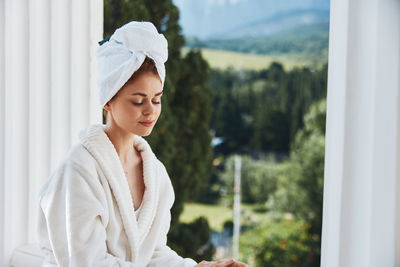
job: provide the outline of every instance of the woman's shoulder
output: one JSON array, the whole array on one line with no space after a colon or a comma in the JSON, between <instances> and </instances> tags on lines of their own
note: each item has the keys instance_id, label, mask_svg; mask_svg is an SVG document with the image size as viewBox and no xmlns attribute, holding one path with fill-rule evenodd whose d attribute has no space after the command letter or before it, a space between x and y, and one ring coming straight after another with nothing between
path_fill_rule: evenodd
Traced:
<instances>
[{"instance_id":1,"label":"woman's shoulder","mask_svg":"<svg viewBox=\"0 0 400 267\"><path fill-rule=\"evenodd\" d=\"M67 155L57 167L50 174L45 182L41 187L38 194L39 204L43 211L48 210L49 206L58 203L68 202L69 204L74 203L95 200L102 204L102 208L106 206L105 201L106 197L98 174L96 168L96 163L86 149L81 145L77 144L71 148Z\"/></svg>"},{"instance_id":2,"label":"woman's shoulder","mask_svg":"<svg viewBox=\"0 0 400 267\"><path fill-rule=\"evenodd\" d=\"M66 160L74 163L80 165L92 164L96 162L94 158L85 146L81 143L76 143L70 150L67 154L66 159Z\"/></svg>"},{"instance_id":3,"label":"woman's shoulder","mask_svg":"<svg viewBox=\"0 0 400 267\"><path fill-rule=\"evenodd\" d=\"M76 177L80 179L91 179L91 177L95 175L96 171L96 163L94 159L87 150L82 144L76 143L66 154L66 155L53 171L52 170L45 184L42 186L41 193L47 188L51 186L56 186L56 184L62 184L66 182L66 177Z\"/></svg>"},{"instance_id":4,"label":"woman's shoulder","mask_svg":"<svg viewBox=\"0 0 400 267\"><path fill-rule=\"evenodd\" d=\"M96 161L95 159L87 149L85 146L80 143L78 143L71 147L71 148L67 153L60 166L72 166L76 169L80 169L86 172L91 173L96 171Z\"/></svg>"}]
</instances>

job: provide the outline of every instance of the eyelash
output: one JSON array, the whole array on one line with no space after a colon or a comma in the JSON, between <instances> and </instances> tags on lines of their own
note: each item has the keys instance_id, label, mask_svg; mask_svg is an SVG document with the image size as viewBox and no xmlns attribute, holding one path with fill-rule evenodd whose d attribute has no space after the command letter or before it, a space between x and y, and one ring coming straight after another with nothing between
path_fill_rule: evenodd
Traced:
<instances>
[{"instance_id":1,"label":"eyelash","mask_svg":"<svg viewBox=\"0 0 400 267\"><path fill-rule=\"evenodd\" d=\"M132 102L133 105L138 106L140 106L144 103L138 103ZM161 102L153 102L153 104L161 104Z\"/></svg>"}]
</instances>

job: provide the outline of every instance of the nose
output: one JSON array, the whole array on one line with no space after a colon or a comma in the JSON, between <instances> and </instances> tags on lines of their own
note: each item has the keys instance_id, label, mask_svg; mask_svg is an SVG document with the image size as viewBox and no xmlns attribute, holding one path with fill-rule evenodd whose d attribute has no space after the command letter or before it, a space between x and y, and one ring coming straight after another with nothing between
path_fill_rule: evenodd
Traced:
<instances>
[{"instance_id":1,"label":"nose","mask_svg":"<svg viewBox=\"0 0 400 267\"><path fill-rule=\"evenodd\" d=\"M143 110L143 114L146 115L148 115L154 113L155 109L155 107L151 101L147 102Z\"/></svg>"}]
</instances>

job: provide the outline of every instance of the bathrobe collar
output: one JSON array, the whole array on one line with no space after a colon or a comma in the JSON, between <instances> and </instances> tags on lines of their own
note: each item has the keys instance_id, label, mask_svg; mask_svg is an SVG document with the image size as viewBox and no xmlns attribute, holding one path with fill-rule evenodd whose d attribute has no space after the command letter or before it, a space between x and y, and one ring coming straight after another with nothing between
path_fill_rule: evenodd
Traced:
<instances>
[{"instance_id":1,"label":"bathrobe collar","mask_svg":"<svg viewBox=\"0 0 400 267\"><path fill-rule=\"evenodd\" d=\"M158 183L156 182L157 176L157 159L152 151L150 146L144 138L134 134L134 146L141 153L143 168L143 175L145 188L140 215L137 221L134 212L133 200L131 196L129 186L120 159L114 146L104 131L105 124L92 124L79 133L80 142L83 144L99 164L110 185L119 208L123 223L131 247L134 263L138 256L138 249L145 237L148 233L155 216L156 204L158 201Z\"/></svg>"}]
</instances>

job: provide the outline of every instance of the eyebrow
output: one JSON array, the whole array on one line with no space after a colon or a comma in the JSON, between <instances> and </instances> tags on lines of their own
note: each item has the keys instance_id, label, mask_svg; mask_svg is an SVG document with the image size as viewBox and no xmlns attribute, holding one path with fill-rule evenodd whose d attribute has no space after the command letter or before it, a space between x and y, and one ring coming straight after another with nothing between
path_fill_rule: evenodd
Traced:
<instances>
[{"instance_id":1,"label":"eyebrow","mask_svg":"<svg viewBox=\"0 0 400 267\"><path fill-rule=\"evenodd\" d=\"M139 93L134 93L130 95L138 95L146 97L147 95L143 93L137 92ZM162 94L164 92L162 91L154 95L157 96L158 96Z\"/></svg>"}]
</instances>

